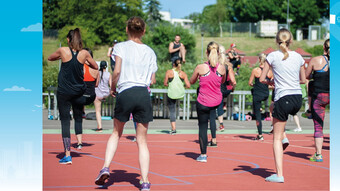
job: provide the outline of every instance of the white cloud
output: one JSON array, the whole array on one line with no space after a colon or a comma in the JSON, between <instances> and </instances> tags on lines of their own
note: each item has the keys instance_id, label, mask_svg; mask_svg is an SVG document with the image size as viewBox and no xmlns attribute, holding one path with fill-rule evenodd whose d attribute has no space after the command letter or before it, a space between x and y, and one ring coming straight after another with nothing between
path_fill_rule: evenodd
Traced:
<instances>
[{"instance_id":1,"label":"white cloud","mask_svg":"<svg viewBox=\"0 0 340 191\"><path fill-rule=\"evenodd\" d=\"M43 106L41 105L34 105L39 108Z\"/></svg>"},{"instance_id":2,"label":"white cloud","mask_svg":"<svg viewBox=\"0 0 340 191\"><path fill-rule=\"evenodd\" d=\"M332 15L331 13L330 18L330 24L335 24L335 16L337 15Z\"/></svg>"},{"instance_id":3,"label":"white cloud","mask_svg":"<svg viewBox=\"0 0 340 191\"><path fill-rule=\"evenodd\" d=\"M14 86L10 88L6 88L2 91L33 91L31 89L27 89L23 87Z\"/></svg>"},{"instance_id":4,"label":"white cloud","mask_svg":"<svg viewBox=\"0 0 340 191\"><path fill-rule=\"evenodd\" d=\"M22 27L21 32L42 32L42 25L41 23L37 23L32 25L31 25L25 28L23 28Z\"/></svg>"}]
</instances>

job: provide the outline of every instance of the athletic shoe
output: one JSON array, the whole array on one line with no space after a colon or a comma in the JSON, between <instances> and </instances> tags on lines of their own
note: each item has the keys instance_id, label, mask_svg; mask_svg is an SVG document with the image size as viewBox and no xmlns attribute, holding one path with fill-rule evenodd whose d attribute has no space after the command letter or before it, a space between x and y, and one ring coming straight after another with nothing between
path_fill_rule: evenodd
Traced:
<instances>
[{"instance_id":1,"label":"athletic shoe","mask_svg":"<svg viewBox=\"0 0 340 191\"><path fill-rule=\"evenodd\" d=\"M197 160L195 161L202 162L207 162L207 156L205 155L206 156L201 155L195 159Z\"/></svg>"},{"instance_id":2,"label":"athletic shoe","mask_svg":"<svg viewBox=\"0 0 340 191\"><path fill-rule=\"evenodd\" d=\"M79 145L78 143L76 148L78 149L76 150L81 150L83 145L82 144L81 142Z\"/></svg>"},{"instance_id":3,"label":"athletic shoe","mask_svg":"<svg viewBox=\"0 0 340 191\"><path fill-rule=\"evenodd\" d=\"M211 141L210 141L207 146L210 147L217 147L217 143L218 142L214 143Z\"/></svg>"},{"instance_id":4,"label":"athletic shoe","mask_svg":"<svg viewBox=\"0 0 340 191\"><path fill-rule=\"evenodd\" d=\"M145 183L141 181L140 184L140 190L143 191L150 191L151 184L148 182L149 183Z\"/></svg>"},{"instance_id":5,"label":"athletic shoe","mask_svg":"<svg viewBox=\"0 0 340 191\"><path fill-rule=\"evenodd\" d=\"M177 134L176 133L176 130L170 130L170 134L173 135Z\"/></svg>"},{"instance_id":6,"label":"athletic shoe","mask_svg":"<svg viewBox=\"0 0 340 191\"><path fill-rule=\"evenodd\" d=\"M219 131L223 132L224 130L224 126L225 125L221 124L218 129Z\"/></svg>"},{"instance_id":7,"label":"athletic shoe","mask_svg":"<svg viewBox=\"0 0 340 191\"><path fill-rule=\"evenodd\" d=\"M65 155L63 158L59 160L59 164L72 164L72 157L70 156L66 157Z\"/></svg>"},{"instance_id":8,"label":"athletic shoe","mask_svg":"<svg viewBox=\"0 0 340 191\"><path fill-rule=\"evenodd\" d=\"M302 128L297 128L299 127L296 128L292 131L297 132L301 132L302 130Z\"/></svg>"},{"instance_id":9,"label":"athletic shoe","mask_svg":"<svg viewBox=\"0 0 340 191\"><path fill-rule=\"evenodd\" d=\"M272 174L272 175L266 178L265 180L269 182L284 183L284 177L282 176L283 177L278 177L277 174Z\"/></svg>"},{"instance_id":10,"label":"athletic shoe","mask_svg":"<svg viewBox=\"0 0 340 191\"><path fill-rule=\"evenodd\" d=\"M282 141L283 148L283 152L289 145L289 141L288 138L284 138Z\"/></svg>"},{"instance_id":11,"label":"athletic shoe","mask_svg":"<svg viewBox=\"0 0 340 191\"><path fill-rule=\"evenodd\" d=\"M101 169L99 174L95 181L95 184L98 185L103 185L105 184L105 180L109 178L110 174L109 172L109 168L107 167L103 167L105 168Z\"/></svg>"},{"instance_id":12,"label":"athletic shoe","mask_svg":"<svg viewBox=\"0 0 340 191\"><path fill-rule=\"evenodd\" d=\"M258 140L263 141L264 139L262 135L257 135L256 139L255 137L254 140Z\"/></svg>"},{"instance_id":13,"label":"athletic shoe","mask_svg":"<svg viewBox=\"0 0 340 191\"><path fill-rule=\"evenodd\" d=\"M135 137L130 141L135 142L136 142L136 137Z\"/></svg>"},{"instance_id":14,"label":"athletic shoe","mask_svg":"<svg viewBox=\"0 0 340 191\"><path fill-rule=\"evenodd\" d=\"M310 159L310 161L315 162L323 162L323 158L321 154L317 154L315 153Z\"/></svg>"}]
</instances>

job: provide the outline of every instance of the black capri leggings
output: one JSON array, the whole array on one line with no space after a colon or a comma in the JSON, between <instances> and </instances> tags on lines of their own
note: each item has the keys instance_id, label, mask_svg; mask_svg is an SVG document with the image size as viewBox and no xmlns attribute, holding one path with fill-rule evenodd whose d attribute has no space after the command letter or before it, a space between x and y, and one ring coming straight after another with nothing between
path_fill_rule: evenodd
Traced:
<instances>
[{"instance_id":1,"label":"black capri leggings","mask_svg":"<svg viewBox=\"0 0 340 191\"><path fill-rule=\"evenodd\" d=\"M81 95L69 95L65 94L57 93L57 102L58 104L61 123L62 131L62 137L65 138L70 138L70 110L72 105L73 112L73 116L75 123L75 131L76 135L81 134L82 134L82 117L83 105L78 103L82 102L83 96Z\"/></svg>"}]
</instances>

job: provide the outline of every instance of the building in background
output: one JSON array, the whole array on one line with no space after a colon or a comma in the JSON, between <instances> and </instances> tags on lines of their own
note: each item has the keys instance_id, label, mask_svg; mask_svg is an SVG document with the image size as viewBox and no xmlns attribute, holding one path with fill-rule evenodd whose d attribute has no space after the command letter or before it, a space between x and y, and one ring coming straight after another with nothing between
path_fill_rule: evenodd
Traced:
<instances>
[{"instance_id":1,"label":"building in background","mask_svg":"<svg viewBox=\"0 0 340 191\"><path fill-rule=\"evenodd\" d=\"M171 13L167 11L160 11L159 13L161 14L162 18L162 20L167 21L174 25L175 26L182 26L184 28L188 29L192 28L193 24L193 20L187 19L171 18Z\"/></svg>"}]
</instances>

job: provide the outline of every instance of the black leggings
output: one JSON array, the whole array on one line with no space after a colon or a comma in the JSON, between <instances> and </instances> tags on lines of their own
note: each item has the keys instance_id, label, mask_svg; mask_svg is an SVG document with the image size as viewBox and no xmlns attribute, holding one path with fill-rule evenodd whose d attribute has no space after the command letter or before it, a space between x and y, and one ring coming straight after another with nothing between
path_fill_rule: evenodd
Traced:
<instances>
[{"instance_id":1,"label":"black leggings","mask_svg":"<svg viewBox=\"0 0 340 191\"><path fill-rule=\"evenodd\" d=\"M253 95L253 112L255 116L257 124L258 134L261 135L262 135L262 127L261 112L260 110L261 106L261 102L267 100L268 98L268 96Z\"/></svg>"},{"instance_id":2,"label":"black leggings","mask_svg":"<svg viewBox=\"0 0 340 191\"><path fill-rule=\"evenodd\" d=\"M80 104L84 98L83 97L82 95L69 95L65 94L57 93L57 100L58 104L61 123L62 131L62 137L65 138L70 138L70 114L71 104L72 106L73 112L73 116L75 123L75 131L76 135L81 134L82 134L82 120L83 104Z\"/></svg>"},{"instance_id":3,"label":"black leggings","mask_svg":"<svg viewBox=\"0 0 340 191\"><path fill-rule=\"evenodd\" d=\"M212 112L215 113L215 117L216 115L216 110L217 106L213 107L207 107L201 104L197 101L196 100L196 105L198 118L199 132L199 142L200 146L201 154L206 154L206 150L208 142L207 133L208 125L208 121ZM216 123L215 125L215 130L216 128ZM216 133L216 130L215 131ZM216 138L216 135L215 136Z\"/></svg>"},{"instance_id":4,"label":"black leggings","mask_svg":"<svg viewBox=\"0 0 340 191\"><path fill-rule=\"evenodd\" d=\"M172 99L168 97L167 96L168 103L167 101L170 114L170 122L175 122L176 120L176 105L177 101L176 99Z\"/></svg>"}]
</instances>

